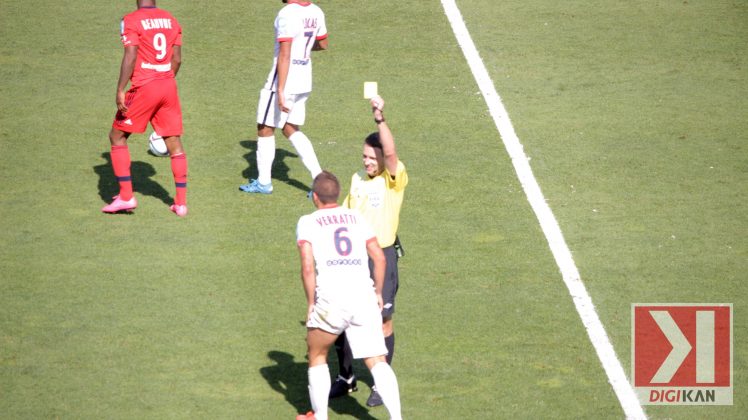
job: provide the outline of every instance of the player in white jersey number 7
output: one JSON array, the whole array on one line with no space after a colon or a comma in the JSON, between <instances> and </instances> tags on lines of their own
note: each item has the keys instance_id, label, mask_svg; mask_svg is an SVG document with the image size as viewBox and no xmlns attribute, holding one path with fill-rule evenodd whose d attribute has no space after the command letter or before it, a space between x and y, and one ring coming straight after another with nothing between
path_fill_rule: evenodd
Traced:
<instances>
[{"instance_id":1,"label":"player in white jersey number 7","mask_svg":"<svg viewBox=\"0 0 748 420\"><path fill-rule=\"evenodd\" d=\"M318 6L308 1L294 0L282 1L288 4L280 10L275 20L275 43L273 65L260 95L257 110L257 149L256 153L258 177L240 186L240 190L249 193L271 194L273 190L271 174L272 165L275 157L275 129L279 127L292 144L313 179L322 170L311 142L299 128L305 123L306 102L312 90L312 51L326 50L328 46L327 31L324 14Z\"/></svg>"}]
</instances>

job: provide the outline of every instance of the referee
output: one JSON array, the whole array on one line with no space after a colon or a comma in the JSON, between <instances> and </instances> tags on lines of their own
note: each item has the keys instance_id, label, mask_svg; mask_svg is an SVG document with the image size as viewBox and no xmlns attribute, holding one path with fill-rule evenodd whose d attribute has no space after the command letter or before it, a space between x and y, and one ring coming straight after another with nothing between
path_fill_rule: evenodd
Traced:
<instances>
[{"instance_id":1,"label":"referee","mask_svg":"<svg viewBox=\"0 0 748 420\"><path fill-rule=\"evenodd\" d=\"M350 192L342 204L346 207L358 210L373 228L379 244L383 250L386 258L386 269L383 292L382 326L388 353L386 359L390 365L394 354L395 339L392 318L395 308L395 298L398 288L398 274L397 261L402 252L397 235L401 207L408 178L404 164L398 158L392 133L383 115L384 100L378 95L371 99L372 111L378 130L366 137L363 147L363 168L352 176ZM330 398L336 398L357 390L356 378L352 369L353 358L344 333L335 342L339 363L339 374L330 391ZM374 385L366 404L371 407L384 404Z\"/></svg>"}]
</instances>

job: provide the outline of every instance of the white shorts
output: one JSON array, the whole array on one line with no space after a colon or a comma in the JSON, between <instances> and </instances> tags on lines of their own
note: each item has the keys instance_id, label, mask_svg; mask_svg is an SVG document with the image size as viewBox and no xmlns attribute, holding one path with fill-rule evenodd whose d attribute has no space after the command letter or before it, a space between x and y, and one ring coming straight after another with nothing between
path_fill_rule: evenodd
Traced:
<instances>
[{"instance_id":1,"label":"white shorts","mask_svg":"<svg viewBox=\"0 0 748 420\"><path fill-rule=\"evenodd\" d=\"M257 110L257 123L268 126L277 128L281 128L287 123L293 124L299 126L303 125L305 121L305 105L310 93L292 94L286 96L286 106L290 109L290 113L280 112L278 106L277 97L277 93L263 88L260 93Z\"/></svg>"},{"instance_id":2,"label":"white shorts","mask_svg":"<svg viewBox=\"0 0 748 420\"><path fill-rule=\"evenodd\" d=\"M318 298L314 305L314 309L306 326L310 328L317 328L333 334L339 335L345 331L352 352L353 358L358 359L378 356L387 354L382 327L382 319L381 312L377 303L376 296L372 290L370 297L367 293L366 299L355 302L349 301L342 305L332 303L323 298Z\"/></svg>"}]
</instances>

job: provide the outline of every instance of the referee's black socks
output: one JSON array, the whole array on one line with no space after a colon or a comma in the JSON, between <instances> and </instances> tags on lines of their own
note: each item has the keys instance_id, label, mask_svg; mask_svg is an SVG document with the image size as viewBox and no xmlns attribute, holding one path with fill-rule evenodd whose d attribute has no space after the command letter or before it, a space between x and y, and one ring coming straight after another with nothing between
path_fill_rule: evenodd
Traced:
<instances>
[{"instance_id":1,"label":"referee's black socks","mask_svg":"<svg viewBox=\"0 0 748 420\"><path fill-rule=\"evenodd\" d=\"M386 359L387 363L391 365L393 356L394 356L395 338L394 332L389 336L385 337L385 343L388 353L386 357Z\"/></svg>"},{"instance_id":2,"label":"referee's black socks","mask_svg":"<svg viewBox=\"0 0 748 420\"><path fill-rule=\"evenodd\" d=\"M335 347L338 358L339 366L339 375L344 378L349 379L353 376L353 358L351 350L344 331L335 341Z\"/></svg>"}]
</instances>

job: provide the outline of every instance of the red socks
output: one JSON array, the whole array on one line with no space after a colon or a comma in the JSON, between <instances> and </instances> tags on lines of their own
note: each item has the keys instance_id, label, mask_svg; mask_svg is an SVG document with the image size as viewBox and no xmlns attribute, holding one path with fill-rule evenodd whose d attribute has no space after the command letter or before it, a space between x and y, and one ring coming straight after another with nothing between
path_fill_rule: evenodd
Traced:
<instances>
[{"instance_id":1,"label":"red socks","mask_svg":"<svg viewBox=\"0 0 748 420\"><path fill-rule=\"evenodd\" d=\"M176 193L174 204L179 205L186 205L187 170L188 166L185 153L182 153L171 156L171 167L175 183Z\"/></svg>"},{"instance_id":2,"label":"red socks","mask_svg":"<svg viewBox=\"0 0 748 420\"><path fill-rule=\"evenodd\" d=\"M130 171L131 161L129 150L127 145L121 146L111 146L111 159L114 174L119 184L120 190L119 195L120 199L127 201L133 198L132 180ZM176 195L174 203L178 205L186 205L187 170L188 166L185 153L171 156L171 167L174 178L176 190Z\"/></svg>"},{"instance_id":3,"label":"red socks","mask_svg":"<svg viewBox=\"0 0 748 420\"><path fill-rule=\"evenodd\" d=\"M121 146L111 146L111 160L114 174L119 184L120 189L119 198L125 201L129 201L133 196L132 182L130 170L131 160L129 150L127 145Z\"/></svg>"}]
</instances>

